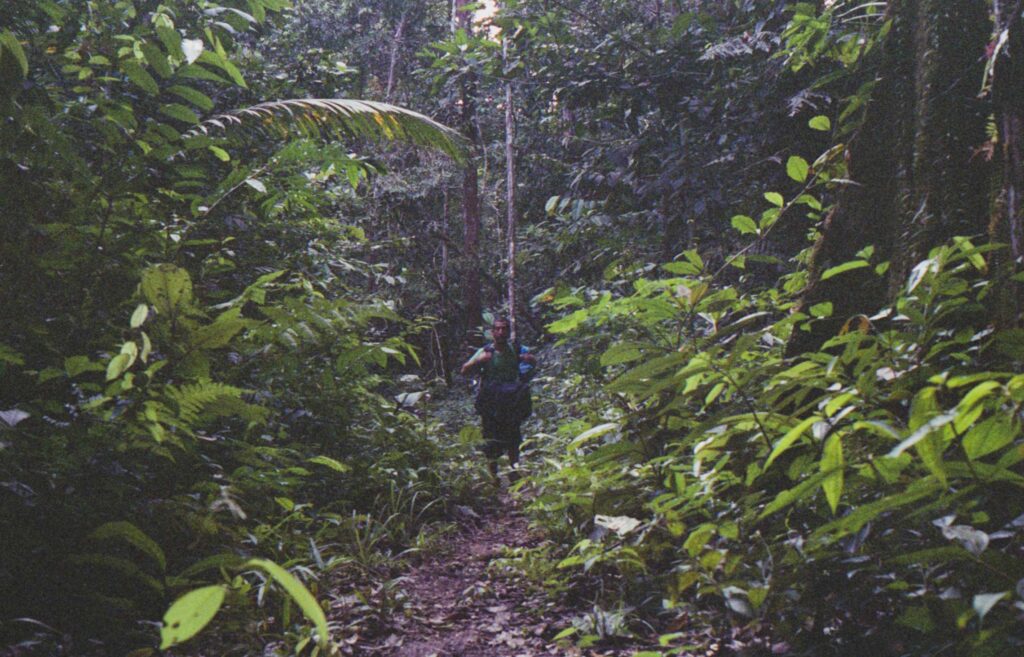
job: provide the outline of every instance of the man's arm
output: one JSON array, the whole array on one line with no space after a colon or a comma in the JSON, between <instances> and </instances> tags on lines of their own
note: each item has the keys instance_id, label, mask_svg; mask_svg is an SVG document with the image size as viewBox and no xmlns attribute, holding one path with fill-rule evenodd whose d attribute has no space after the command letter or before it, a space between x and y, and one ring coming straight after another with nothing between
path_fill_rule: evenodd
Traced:
<instances>
[{"instance_id":1,"label":"man's arm","mask_svg":"<svg viewBox=\"0 0 1024 657\"><path fill-rule=\"evenodd\" d=\"M491 360L492 356L491 352L484 349L480 349L468 360L461 366L460 373L465 376L480 366Z\"/></svg>"}]
</instances>

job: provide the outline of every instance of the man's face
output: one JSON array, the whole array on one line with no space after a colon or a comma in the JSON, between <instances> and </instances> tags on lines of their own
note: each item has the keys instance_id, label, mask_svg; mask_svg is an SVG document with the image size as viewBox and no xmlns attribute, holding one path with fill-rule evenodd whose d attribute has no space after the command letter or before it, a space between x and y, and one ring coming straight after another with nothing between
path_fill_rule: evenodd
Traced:
<instances>
[{"instance_id":1,"label":"man's face","mask_svg":"<svg viewBox=\"0 0 1024 657\"><path fill-rule=\"evenodd\" d=\"M509 335L509 325L505 322L497 322L492 325L492 330L491 330L493 338L496 343L502 343L507 342Z\"/></svg>"}]
</instances>

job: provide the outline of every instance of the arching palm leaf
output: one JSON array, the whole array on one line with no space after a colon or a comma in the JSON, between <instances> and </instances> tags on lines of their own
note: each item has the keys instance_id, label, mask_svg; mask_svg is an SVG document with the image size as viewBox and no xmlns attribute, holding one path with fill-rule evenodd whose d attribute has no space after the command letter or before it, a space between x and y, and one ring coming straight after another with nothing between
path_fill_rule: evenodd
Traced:
<instances>
[{"instance_id":1,"label":"arching palm leaf","mask_svg":"<svg viewBox=\"0 0 1024 657\"><path fill-rule=\"evenodd\" d=\"M250 126L275 132L284 137L294 130L305 136L325 136L340 135L344 138L367 139L377 141L402 141L439 150L458 160L463 159L462 137L455 131L417 112L383 102L347 99L291 99L263 103L214 116L204 121L191 132L206 134L213 128L227 129L233 126Z\"/></svg>"}]
</instances>

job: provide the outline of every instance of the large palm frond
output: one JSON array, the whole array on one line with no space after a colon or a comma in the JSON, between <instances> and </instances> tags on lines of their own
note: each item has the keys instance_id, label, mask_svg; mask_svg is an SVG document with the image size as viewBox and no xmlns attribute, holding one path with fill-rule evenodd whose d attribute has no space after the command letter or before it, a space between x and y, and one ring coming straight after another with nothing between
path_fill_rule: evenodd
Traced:
<instances>
[{"instance_id":1,"label":"large palm frond","mask_svg":"<svg viewBox=\"0 0 1024 657\"><path fill-rule=\"evenodd\" d=\"M206 134L213 128L226 130L233 126L250 126L287 136L293 129L305 136L327 137L340 135L344 138L366 139L376 141L401 141L439 150L460 161L464 158L463 138L455 131L418 112L382 102L348 99L317 99L307 98L267 102L217 115L202 122L192 130L193 134Z\"/></svg>"}]
</instances>

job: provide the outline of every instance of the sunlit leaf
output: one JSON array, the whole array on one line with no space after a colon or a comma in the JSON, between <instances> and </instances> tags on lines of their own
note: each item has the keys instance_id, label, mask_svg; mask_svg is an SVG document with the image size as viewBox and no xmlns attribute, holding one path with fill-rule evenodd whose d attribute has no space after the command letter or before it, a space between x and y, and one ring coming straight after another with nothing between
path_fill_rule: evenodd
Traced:
<instances>
[{"instance_id":1,"label":"sunlit leaf","mask_svg":"<svg viewBox=\"0 0 1024 657\"><path fill-rule=\"evenodd\" d=\"M844 460L841 434L832 434L826 439L820 463L820 470L828 475L821 484L831 510L835 515L842 494L844 482Z\"/></svg>"},{"instance_id":2,"label":"sunlit leaf","mask_svg":"<svg viewBox=\"0 0 1024 657\"><path fill-rule=\"evenodd\" d=\"M329 639L329 635L326 618L322 609L319 604L306 587L290 573L275 563L265 559L253 559L244 564L248 567L260 569L267 573L275 582L281 586L298 605L306 617L313 622L317 629L318 639L321 647L326 646Z\"/></svg>"},{"instance_id":3,"label":"sunlit leaf","mask_svg":"<svg viewBox=\"0 0 1024 657\"><path fill-rule=\"evenodd\" d=\"M160 649L164 650L191 638L199 632L213 619L223 603L226 592L224 586L214 585L194 590L178 598L165 613L161 630L161 642Z\"/></svg>"},{"instance_id":4,"label":"sunlit leaf","mask_svg":"<svg viewBox=\"0 0 1024 657\"><path fill-rule=\"evenodd\" d=\"M831 129L831 120L826 116L822 115L818 115L809 120L808 124L811 129L821 131L827 131Z\"/></svg>"},{"instance_id":5,"label":"sunlit leaf","mask_svg":"<svg viewBox=\"0 0 1024 657\"><path fill-rule=\"evenodd\" d=\"M787 175L797 182L802 183L806 181L809 173L809 164L804 158L797 156L791 156L787 162Z\"/></svg>"},{"instance_id":6,"label":"sunlit leaf","mask_svg":"<svg viewBox=\"0 0 1024 657\"><path fill-rule=\"evenodd\" d=\"M731 220L731 225L742 234L753 234L758 232L758 227L754 220L750 217L745 215L734 215Z\"/></svg>"}]
</instances>

